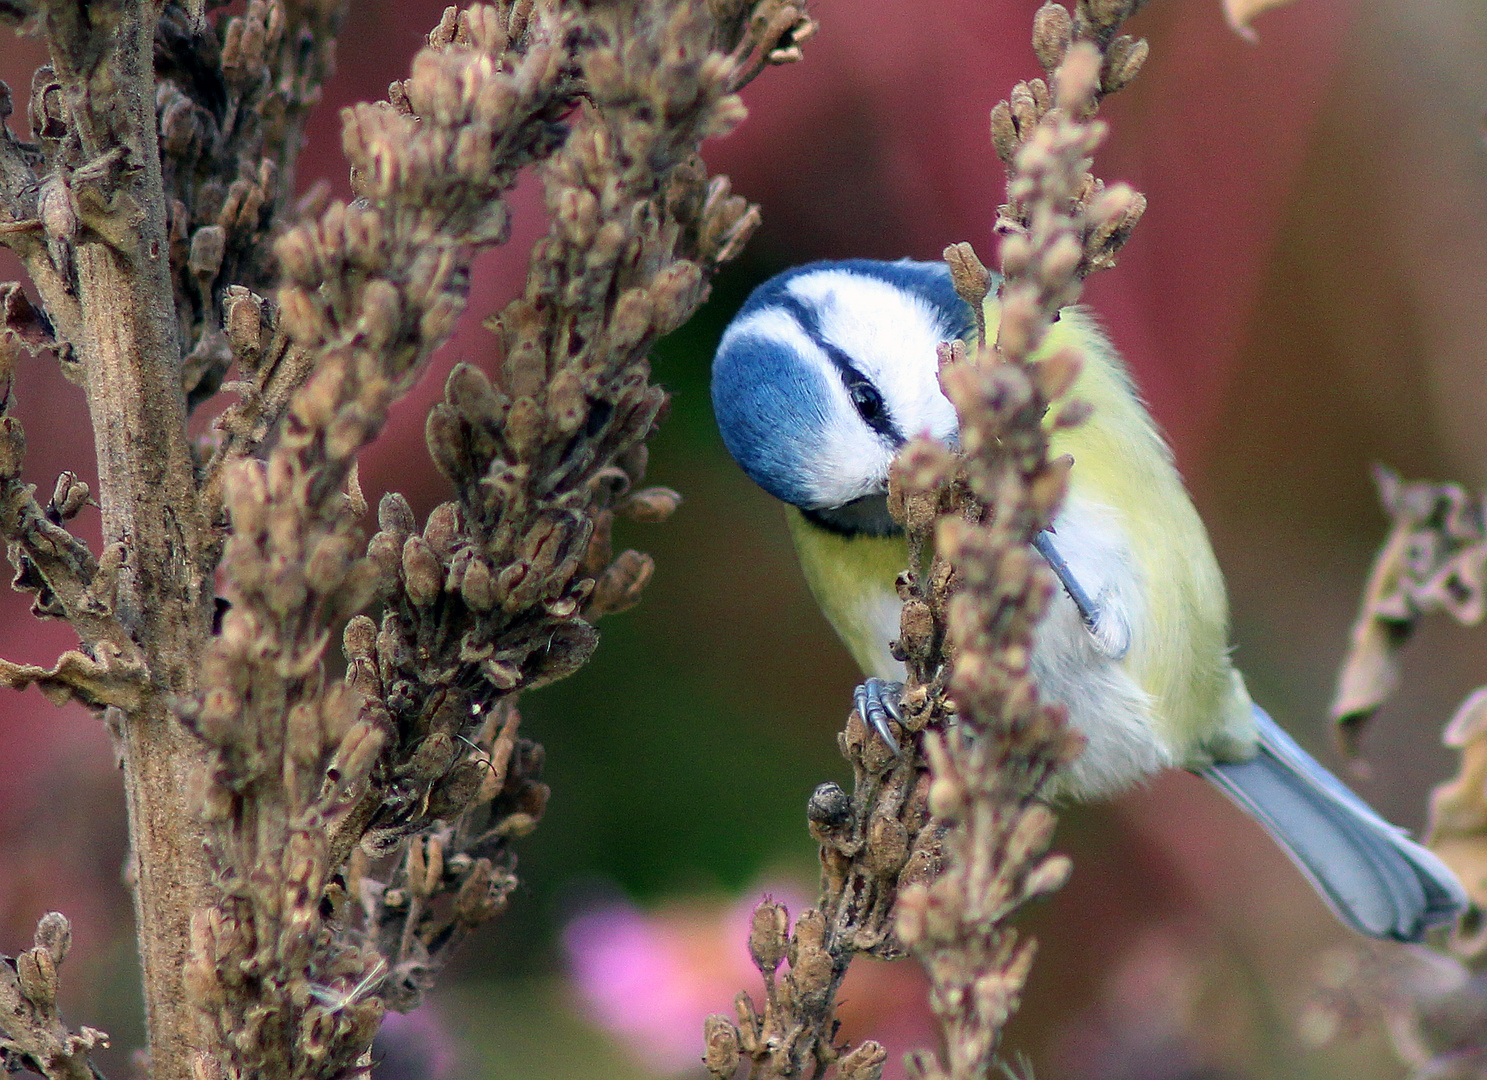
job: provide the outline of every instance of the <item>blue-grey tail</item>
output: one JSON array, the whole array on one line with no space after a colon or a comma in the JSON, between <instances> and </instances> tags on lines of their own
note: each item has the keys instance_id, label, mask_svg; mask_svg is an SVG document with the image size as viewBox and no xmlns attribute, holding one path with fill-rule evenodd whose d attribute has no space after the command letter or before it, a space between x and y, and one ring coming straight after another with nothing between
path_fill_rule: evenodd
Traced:
<instances>
[{"instance_id":1,"label":"blue-grey tail","mask_svg":"<svg viewBox=\"0 0 1487 1080\"><path fill-rule=\"evenodd\" d=\"M1309 878L1337 915L1356 930L1375 938L1417 942L1431 926L1452 921L1468 903L1465 891L1451 871L1431 852L1409 839L1404 831L1388 823L1295 743L1269 716L1256 706L1254 712L1259 734L1259 752L1252 761L1213 765L1203 773L1264 826Z\"/></svg>"}]
</instances>

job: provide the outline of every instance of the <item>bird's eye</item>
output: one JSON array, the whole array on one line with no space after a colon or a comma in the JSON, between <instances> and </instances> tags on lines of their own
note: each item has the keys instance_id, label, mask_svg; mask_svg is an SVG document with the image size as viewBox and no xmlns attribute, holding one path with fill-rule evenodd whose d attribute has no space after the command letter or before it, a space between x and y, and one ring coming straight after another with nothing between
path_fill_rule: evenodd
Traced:
<instances>
[{"instance_id":1,"label":"bird's eye","mask_svg":"<svg viewBox=\"0 0 1487 1080\"><path fill-rule=\"evenodd\" d=\"M865 422L872 423L883 415L884 405L881 395L872 384L864 381L856 381L849 386L849 393L854 406Z\"/></svg>"}]
</instances>

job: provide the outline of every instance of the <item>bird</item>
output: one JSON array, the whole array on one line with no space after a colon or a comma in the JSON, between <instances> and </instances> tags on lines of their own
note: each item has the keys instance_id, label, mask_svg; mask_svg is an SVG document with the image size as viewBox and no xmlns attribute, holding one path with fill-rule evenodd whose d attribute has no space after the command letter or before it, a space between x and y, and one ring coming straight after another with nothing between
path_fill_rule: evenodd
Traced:
<instances>
[{"instance_id":1,"label":"bird","mask_svg":"<svg viewBox=\"0 0 1487 1080\"><path fill-rule=\"evenodd\" d=\"M1458 879L1436 856L1380 816L1305 751L1252 700L1229 655L1227 593L1210 541L1163 438L1114 347L1087 310L1070 306L1054 322L1044 350L1076 346L1084 362L1068 396L1092 407L1084 424L1050 429L1050 454L1073 457L1066 500L1034 545L1062 584L1035 630L1029 666L1042 695L1067 707L1068 722L1086 740L1082 752L1054 781L1051 799L1091 800L1111 797L1168 768L1183 768L1208 778L1268 830L1343 922L1371 938L1417 941L1464 910L1468 898ZM851 259L808 263L776 275L756 287L726 327L714 356L710 394L723 442L746 475L783 504L807 584L866 678L852 693L858 711L897 753L892 721L900 720L904 665L892 655L902 606L894 582L908 564L906 539L887 509L890 464L908 439L923 434L957 446L957 415L938 384L938 344L976 335L975 311L956 292L946 263ZM994 338L1000 311L994 287L984 306L988 338Z\"/></svg>"}]
</instances>

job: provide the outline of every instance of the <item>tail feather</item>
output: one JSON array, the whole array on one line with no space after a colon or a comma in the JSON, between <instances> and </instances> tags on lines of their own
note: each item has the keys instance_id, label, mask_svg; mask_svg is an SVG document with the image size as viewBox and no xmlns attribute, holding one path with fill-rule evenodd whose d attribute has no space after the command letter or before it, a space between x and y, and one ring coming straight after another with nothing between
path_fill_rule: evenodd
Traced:
<instances>
[{"instance_id":1,"label":"tail feather","mask_svg":"<svg viewBox=\"0 0 1487 1080\"><path fill-rule=\"evenodd\" d=\"M1465 891L1450 870L1434 854L1410 840L1405 832L1385 821L1293 741L1265 712L1254 706L1260 745L1258 756L1248 762L1216 764L1203 773L1260 822L1292 858L1342 920L1368 936L1406 941L1419 941L1430 926L1452 920L1467 904Z\"/></svg>"}]
</instances>

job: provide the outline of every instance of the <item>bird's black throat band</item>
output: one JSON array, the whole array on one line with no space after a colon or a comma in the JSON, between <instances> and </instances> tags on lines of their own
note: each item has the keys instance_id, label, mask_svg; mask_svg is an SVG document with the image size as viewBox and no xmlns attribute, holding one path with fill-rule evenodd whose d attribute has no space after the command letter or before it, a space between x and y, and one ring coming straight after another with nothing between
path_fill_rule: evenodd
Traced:
<instances>
[{"instance_id":1,"label":"bird's black throat band","mask_svg":"<svg viewBox=\"0 0 1487 1080\"><path fill-rule=\"evenodd\" d=\"M811 509L800 508L802 515L814 525L839 536L883 538L900 535L902 528L888 513L886 493L865 496L838 507Z\"/></svg>"}]
</instances>

